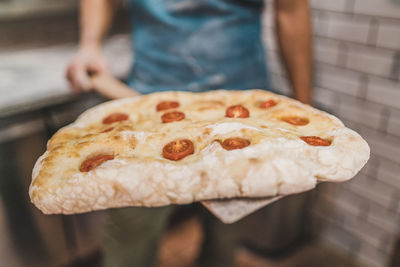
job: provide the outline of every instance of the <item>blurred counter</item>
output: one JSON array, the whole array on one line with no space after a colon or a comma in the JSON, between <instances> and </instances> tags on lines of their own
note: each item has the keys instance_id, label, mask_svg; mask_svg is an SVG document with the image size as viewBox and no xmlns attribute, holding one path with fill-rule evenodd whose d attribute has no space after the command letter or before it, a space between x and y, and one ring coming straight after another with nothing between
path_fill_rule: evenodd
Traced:
<instances>
[{"instance_id":1,"label":"blurred counter","mask_svg":"<svg viewBox=\"0 0 400 267\"><path fill-rule=\"evenodd\" d=\"M77 95L72 94L65 78L65 69L68 63L72 58L77 49L75 44L61 45L43 48L27 49L14 49L0 50L0 119L10 115L40 108L50 104L60 103L77 97ZM105 49L105 54L109 61L112 73L118 77L125 77L128 73L132 59L131 45L129 35L115 35L107 40L104 45Z\"/></svg>"},{"instance_id":2,"label":"blurred counter","mask_svg":"<svg viewBox=\"0 0 400 267\"><path fill-rule=\"evenodd\" d=\"M83 111L105 100L94 93L72 94L65 78L65 68L75 53L76 46L72 44L25 49L14 48L0 49L0 237L0 266L10 266L17 267L30 266L34 267L67 266L88 266L84 264L77 264L101 249L104 213L98 212L68 216L58 215L44 215L30 203L28 193L33 165L39 156L45 151L46 143L50 136L61 127L73 121ZM128 73L132 57L128 35L116 35L105 42L105 54L109 60L112 73L118 77L123 77Z\"/></svg>"}]
</instances>

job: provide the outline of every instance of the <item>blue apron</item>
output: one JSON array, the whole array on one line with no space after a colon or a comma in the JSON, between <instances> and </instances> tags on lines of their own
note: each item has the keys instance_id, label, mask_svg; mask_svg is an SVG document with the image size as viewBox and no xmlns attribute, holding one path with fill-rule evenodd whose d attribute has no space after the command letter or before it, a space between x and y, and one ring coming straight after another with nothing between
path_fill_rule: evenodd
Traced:
<instances>
[{"instance_id":1,"label":"blue apron","mask_svg":"<svg viewBox=\"0 0 400 267\"><path fill-rule=\"evenodd\" d=\"M261 37L261 17L263 6L263 0L132 0L131 5L132 11L134 64L129 79L129 85L141 93L149 93L157 91L179 90L186 91L201 91L219 89L248 89L252 88L269 89L269 81L266 68L264 50Z\"/></svg>"}]
</instances>

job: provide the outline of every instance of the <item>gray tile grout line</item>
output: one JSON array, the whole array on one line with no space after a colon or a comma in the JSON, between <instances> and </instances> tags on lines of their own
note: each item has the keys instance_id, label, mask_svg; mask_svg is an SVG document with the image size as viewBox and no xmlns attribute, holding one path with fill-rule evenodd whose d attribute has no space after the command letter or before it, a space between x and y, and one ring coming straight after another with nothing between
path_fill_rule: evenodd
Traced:
<instances>
[{"instance_id":1,"label":"gray tile grout line","mask_svg":"<svg viewBox=\"0 0 400 267\"><path fill-rule=\"evenodd\" d=\"M343 190L348 192L346 193L350 193L355 195L363 200L366 200L368 204L373 203L373 204L382 208L385 210L392 212L394 212L389 208L384 206L379 203L368 198L357 192L355 192L350 188L352 187L343 187L339 190ZM380 180L379 183L384 183L382 184L388 185ZM393 186L389 185L387 186L391 187ZM380 228L383 230L385 229ZM356 179L358 178L353 178ZM394 189L397 190L399 189Z\"/></svg>"},{"instance_id":2,"label":"gray tile grout line","mask_svg":"<svg viewBox=\"0 0 400 267\"><path fill-rule=\"evenodd\" d=\"M359 79L359 85L357 95L357 97L359 97L365 101L366 102L368 101L367 98L369 86L369 79L368 75L364 74L360 74Z\"/></svg>"},{"instance_id":3,"label":"gray tile grout line","mask_svg":"<svg viewBox=\"0 0 400 267\"><path fill-rule=\"evenodd\" d=\"M387 47L374 45L368 44L368 42L363 43L354 41L347 40L340 38L334 38L320 35L314 32L313 36L319 39L323 39L335 42L346 42L348 45L357 47L361 47L364 49L371 49L380 50L380 52L394 52L394 53L398 51L398 49Z\"/></svg>"},{"instance_id":4,"label":"gray tile grout line","mask_svg":"<svg viewBox=\"0 0 400 267\"><path fill-rule=\"evenodd\" d=\"M348 59L348 47L346 43L344 42L339 42L338 45L338 52L337 59L335 64L339 66L342 65L347 67Z\"/></svg>"},{"instance_id":5,"label":"gray tile grout line","mask_svg":"<svg viewBox=\"0 0 400 267\"><path fill-rule=\"evenodd\" d=\"M345 222L341 222L336 219L332 219L322 218L329 224L327 225L331 225L334 227L338 228L348 234L360 241L362 241L361 240L377 250L377 251L387 254L387 252L383 250L382 250L380 245L376 246L365 240L360 237L359 234L355 233L345 226L343 226L347 224ZM385 230L378 227L374 224L367 221L368 222L363 222L384 232L385 232ZM355 217L357 221L359 219Z\"/></svg>"},{"instance_id":6,"label":"gray tile grout line","mask_svg":"<svg viewBox=\"0 0 400 267\"><path fill-rule=\"evenodd\" d=\"M390 111L388 107L386 106L385 106L382 111L380 124L380 128L384 129L384 132L387 134L391 135L388 131L390 115Z\"/></svg>"},{"instance_id":7,"label":"gray tile grout line","mask_svg":"<svg viewBox=\"0 0 400 267\"><path fill-rule=\"evenodd\" d=\"M384 138L388 138L399 139L400 141L400 136L392 135L394 134L387 133L383 130L379 129L375 129L356 122L360 127L365 128L368 130L371 130L376 133L383 136ZM360 132L364 131L362 130L364 129L360 129ZM395 162L390 159L389 160L393 162ZM351 120L349 120L352 122L355 122ZM398 164L400 165L400 161ZM385 158L384 156L383 158Z\"/></svg>"},{"instance_id":8,"label":"gray tile grout line","mask_svg":"<svg viewBox=\"0 0 400 267\"><path fill-rule=\"evenodd\" d=\"M363 19L367 18L371 18L371 17L383 20L385 20L393 22L398 22L400 19L395 17L385 16L369 14L365 14L355 13L353 9L351 12L345 11L339 11L324 9L319 8L315 7L311 7L312 10L315 10L321 12L333 13L337 15L346 16L351 16L355 18L363 18Z\"/></svg>"},{"instance_id":9,"label":"gray tile grout line","mask_svg":"<svg viewBox=\"0 0 400 267\"><path fill-rule=\"evenodd\" d=\"M372 18L370 21L369 25L369 29L366 42L367 44L372 46L376 48L377 47L378 39L379 26L380 26L379 22L376 18Z\"/></svg>"},{"instance_id":10,"label":"gray tile grout line","mask_svg":"<svg viewBox=\"0 0 400 267\"><path fill-rule=\"evenodd\" d=\"M317 34L314 30L313 35L314 40L317 39L324 39L329 41L338 43L339 42L345 42L350 45L355 46L366 48L384 51L389 52L397 52L398 50L399 49L383 46L381 46L368 44L368 42L363 43L361 42L351 41L339 38L334 38ZM280 49L277 49L275 50L266 46L265 45L265 49L274 51L278 51ZM400 18L399 20L399 25L400 23Z\"/></svg>"},{"instance_id":11,"label":"gray tile grout line","mask_svg":"<svg viewBox=\"0 0 400 267\"><path fill-rule=\"evenodd\" d=\"M345 9L340 13L346 13L346 10L349 10L348 14L349 12L353 17L354 15L355 1L353 0L347 0L345 3Z\"/></svg>"},{"instance_id":12,"label":"gray tile grout line","mask_svg":"<svg viewBox=\"0 0 400 267\"><path fill-rule=\"evenodd\" d=\"M334 64L318 60L319 59L314 59L314 66L315 68L316 64L324 64L329 66L347 70L355 72L361 74L363 74L377 78L390 81L390 82L394 82L393 78L392 80L389 73L389 76L381 76L376 74L370 73L368 73L364 71L358 70L344 66L341 66ZM279 50L269 49L271 48L266 47L265 50L266 53L275 53L279 52ZM335 40L338 42L340 41ZM397 82L396 79L395 82Z\"/></svg>"},{"instance_id":13,"label":"gray tile grout line","mask_svg":"<svg viewBox=\"0 0 400 267\"><path fill-rule=\"evenodd\" d=\"M353 97L362 101L365 103L371 102L373 104L385 107L385 105L381 103L365 99L362 97L349 94L348 94L344 92L338 92L328 87L324 86L318 85L318 87L332 92L336 94ZM342 68L332 64L330 64L323 62L317 62L320 64L325 64L330 66L328 67L333 67L335 68L342 69ZM365 73L361 73L357 71L350 69L344 69L349 71L364 75L369 76L369 75ZM400 112L400 108L392 107L389 108L392 109L398 112ZM286 77L281 75L278 73L271 72L272 74L282 76L283 78L287 78Z\"/></svg>"},{"instance_id":14,"label":"gray tile grout line","mask_svg":"<svg viewBox=\"0 0 400 267\"><path fill-rule=\"evenodd\" d=\"M384 244L387 244L389 239L388 237L388 233L387 233L385 234L381 237L380 243L379 241L379 247L383 249L385 247L386 247L388 246ZM388 253L387 251L386 253ZM385 250L386 252L386 249Z\"/></svg>"},{"instance_id":15,"label":"gray tile grout line","mask_svg":"<svg viewBox=\"0 0 400 267\"><path fill-rule=\"evenodd\" d=\"M358 96L356 96L342 92L338 92L328 87L319 85L316 85L315 88L320 88L324 90L328 91L334 94L336 98L345 97L351 97L363 102L364 104L368 104L369 102L373 104L384 108L386 107L387 108L384 104L364 99ZM353 120L349 120L350 122L360 124L363 126L368 128L381 134L394 138L400 138L400 136L397 136L388 132L387 133L387 129L383 130L377 129L375 129L366 125ZM400 109L398 109L394 107L391 107L388 109L396 111L400 111ZM271 74L280 76L284 78L287 78L279 74L271 72ZM336 113L339 111L337 110L333 110L332 113Z\"/></svg>"},{"instance_id":16,"label":"gray tile grout line","mask_svg":"<svg viewBox=\"0 0 400 267\"><path fill-rule=\"evenodd\" d=\"M379 160L372 161L370 165L370 166L374 169L366 174L365 172L364 175L368 177L374 178L375 183L376 182L378 177L378 170L380 166L380 160L378 159Z\"/></svg>"},{"instance_id":17,"label":"gray tile grout line","mask_svg":"<svg viewBox=\"0 0 400 267\"><path fill-rule=\"evenodd\" d=\"M362 222L367 224L374 228L378 229L380 231L388 233L387 229L384 228L375 223L372 222L368 220L368 215L370 212L369 208L368 210L365 217L354 217L358 222L362 221ZM358 194L355 192L351 192L353 191L345 190L349 192L346 193L353 194ZM347 213L342 213L343 216L350 215L352 215ZM394 234L392 233L388 232L391 234ZM376 205L375 202L374 205ZM370 245L372 245L371 243Z\"/></svg>"},{"instance_id":18,"label":"gray tile grout line","mask_svg":"<svg viewBox=\"0 0 400 267\"><path fill-rule=\"evenodd\" d=\"M321 61L316 60L316 63L320 64L324 64L329 66L334 67L351 71L361 74L365 74L366 75L385 80L392 82L393 82L393 80L389 78L391 77L386 77L375 74L369 73L362 71L357 70L352 68L350 68L343 66L339 66L334 64ZM399 83L400 85L400 82Z\"/></svg>"},{"instance_id":19,"label":"gray tile grout line","mask_svg":"<svg viewBox=\"0 0 400 267\"><path fill-rule=\"evenodd\" d=\"M398 216L399 218L400 216L400 212L398 211L399 207L400 197L400 190L399 192L395 192L391 195L393 195L391 199L392 199L392 201L390 205L390 209L394 211L395 213L399 213Z\"/></svg>"}]
</instances>

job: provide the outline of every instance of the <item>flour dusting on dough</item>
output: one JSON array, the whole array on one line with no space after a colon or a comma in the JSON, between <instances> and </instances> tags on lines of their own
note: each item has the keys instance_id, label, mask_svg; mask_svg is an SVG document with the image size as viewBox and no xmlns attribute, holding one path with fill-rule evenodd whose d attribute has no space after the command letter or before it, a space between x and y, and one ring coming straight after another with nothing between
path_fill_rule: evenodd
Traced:
<instances>
[{"instance_id":1,"label":"flour dusting on dough","mask_svg":"<svg viewBox=\"0 0 400 267\"><path fill-rule=\"evenodd\" d=\"M50 140L52 145L37 161L32 173L32 182L29 191L32 202L45 213L58 213L71 214L114 207L141 206L153 207L174 204L182 204L213 199L251 197L272 197L297 193L312 189L318 181L344 181L352 178L364 165L369 157L369 145L355 132L343 126L342 122L335 117L286 97L259 90L237 91L220 90L201 93L175 92L156 93L127 99L111 101L87 110L72 124L63 128ZM167 143L181 139L190 139L194 144L194 153L178 161L169 160L163 157L163 148ZM161 100L174 100L180 103L178 110L185 113L186 119L178 122L160 123L161 112L156 112L155 107ZM79 172L79 166L92 155L103 154L114 154L114 159L103 162L90 172ZM250 145L241 149L227 150L222 147L221 140L243 135L251 141ZM130 119L110 125L116 130L106 132L101 119L113 112L126 112ZM251 114L250 118L228 118L224 116L226 108L236 104L244 104ZM310 119L310 123L304 126L296 126L281 122L280 117L301 115ZM333 141L330 146L314 146L302 141L301 136L316 136ZM273 109L261 110L257 105L258 101L271 98L276 99L278 103ZM194 108L197 104L207 102L210 106L205 110Z\"/></svg>"},{"instance_id":2,"label":"flour dusting on dough","mask_svg":"<svg viewBox=\"0 0 400 267\"><path fill-rule=\"evenodd\" d=\"M249 126L248 126L245 124L237 122L223 122L225 123L220 123L209 125L206 127L212 129L211 135L223 135L234 131L238 131L244 129L249 129L257 131L263 131L260 129L255 127Z\"/></svg>"}]
</instances>

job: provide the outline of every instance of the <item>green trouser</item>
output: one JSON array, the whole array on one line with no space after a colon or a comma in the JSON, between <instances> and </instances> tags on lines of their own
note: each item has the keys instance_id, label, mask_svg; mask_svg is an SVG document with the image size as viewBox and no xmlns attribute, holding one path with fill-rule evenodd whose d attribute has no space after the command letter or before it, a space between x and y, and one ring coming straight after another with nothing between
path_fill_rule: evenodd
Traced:
<instances>
[{"instance_id":1,"label":"green trouser","mask_svg":"<svg viewBox=\"0 0 400 267\"><path fill-rule=\"evenodd\" d=\"M114 209L109 211L105 235L105 255L104 263L105 267L148 267L155 266L157 259L158 246L162 235L167 226L168 220L174 208L173 206L156 208L130 208ZM233 266L234 262L234 252L237 244L236 225L226 225L222 223L202 207L199 213L201 218L203 227L204 239L201 252L197 261L199 267L215 267L220 266L226 267Z\"/></svg>"}]
</instances>

